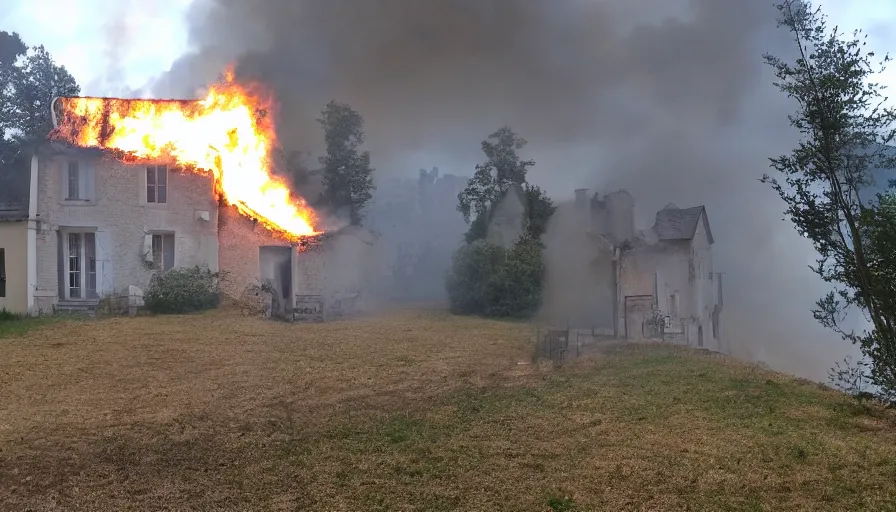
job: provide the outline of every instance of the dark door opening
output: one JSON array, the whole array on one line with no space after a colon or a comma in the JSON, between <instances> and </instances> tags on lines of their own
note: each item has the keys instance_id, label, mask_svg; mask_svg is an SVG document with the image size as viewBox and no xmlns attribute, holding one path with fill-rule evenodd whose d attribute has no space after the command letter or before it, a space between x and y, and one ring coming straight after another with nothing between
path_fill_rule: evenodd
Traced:
<instances>
[{"instance_id":1,"label":"dark door opening","mask_svg":"<svg viewBox=\"0 0 896 512\"><path fill-rule=\"evenodd\" d=\"M280 246L259 246L260 279L271 284L273 289L272 314L278 316L285 315L290 302L290 297L292 293L292 265L291 256L293 248Z\"/></svg>"}]
</instances>

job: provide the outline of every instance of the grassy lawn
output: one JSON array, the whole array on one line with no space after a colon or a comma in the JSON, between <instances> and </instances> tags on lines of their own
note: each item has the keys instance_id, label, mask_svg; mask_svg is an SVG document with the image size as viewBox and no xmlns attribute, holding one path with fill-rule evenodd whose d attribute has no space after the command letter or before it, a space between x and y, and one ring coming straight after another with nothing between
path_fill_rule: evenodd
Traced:
<instances>
[{"instance_id":1,"label":"grassy lawn","mask_svg":"<svg viewBox=\"0 0 896 512\"><path fill-rule=\"evenodd\" d=\"M73 317L61 315L48 315L36 317L11 313L5 310L0 310L0 339L23 335L27 332L40 327L67 320L73 320Z\"/></svg>"},{"instance_id":2,"label":"grassy lawn","mask_svg":"<svg viewBox=\"0 0 896 512\"><path fill-rule=\"evenodd\" d=\"M310 325L286 325L219 311L197 316L128 318L51 324L0 341L0 502L5 510L428 510L756 510L884 510L896 501L896 419L883 410L862 411L836 392L716 356L660 346L622 346L560 369L530 364L532 329L524 325L452 317L438 312L406 312L383 318Z\"/></svg>"}]
</instances>

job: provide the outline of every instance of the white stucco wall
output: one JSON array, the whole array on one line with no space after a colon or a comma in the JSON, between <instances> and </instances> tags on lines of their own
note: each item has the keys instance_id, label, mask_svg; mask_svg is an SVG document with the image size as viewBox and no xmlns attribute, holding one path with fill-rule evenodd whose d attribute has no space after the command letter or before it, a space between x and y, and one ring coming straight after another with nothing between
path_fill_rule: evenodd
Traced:
<instances>
[{"instance_id":1,"label":"white stucco wall","mask_svg":"<svg viewBox=\"0 0 896 512\"><path fill-rule=\"evenodd\" d=\"M5 272L6 281L5 286L5 296L0 296L0 310L6 310L17 313L25 313L29 311L27 287L27 265L28 254L27 247L28 223L24 221L16 221L14 222L0 222L0 248L4 253L4 262L5 268L0 270Z\"/></svg>"},{"instance_id":2,"label":"white stucco wall","mask_svg":"<svg viewBox=\"0 0 896 512\"><path fill-rule=\"evenodd\" d=\"M60 230L70 228L96 232L97 286L99 295L122 293L130 284L145 288L153 272L146 268L144 261L145 236L154 232L175 233L175 266L207 265L214 270L218 270L217 209L212 178L208 174L184 173L169 169L167 204L146 203L145 166L125 164L112 158L86 158L78 153L68 154L51 153L38 155L38 217L40 221L37 233L37 284L35 292L35 306L46 309L59 299L58 238ZM73 158L93 168L92 200L78 202L64 201L63 177L68 160ZM209 220L199 220L199 211L209 212Z\"/></svg>"},{"instance_id":3,"label":"white stucco wall","mask_svg":"<svg viewBox=\"0 0 896 512\"><path fill-rule=\"evenodd\" d=\"M717 303L718 298L715 284L712 251L702 217L698 224L692 244L695 266L695 280L693 284L692 293L694 297L694 305L690 313L699 319L699 323L703 326L704 338L704 347L715 350L722 350L721 342L713 337L712 318L712 313Z\"/></svg>"},{"instance_id":4,"label":"white stucco wall","mask_svg":"<svg viewBox=\"0 0 896 512\"><path fill-rule=\"evenodd\" d=\"M694 240L670 241L640 247L623 255L620 313L624 314L624 297L636 295L655 295L658 309L665 314L672 315L671 296L676 295L678 315L672 318L671 338L697 347L699 326L703 326L703 348L721 350L721 345L712 336L711 312L716 302L713 285L709 278L712 258L711 247L701 227ZM694 278L691 282L689 268L692 257L694 262ZM683 337L679 338L674 335L683 329Z\"/></svg>"}]
</instances>

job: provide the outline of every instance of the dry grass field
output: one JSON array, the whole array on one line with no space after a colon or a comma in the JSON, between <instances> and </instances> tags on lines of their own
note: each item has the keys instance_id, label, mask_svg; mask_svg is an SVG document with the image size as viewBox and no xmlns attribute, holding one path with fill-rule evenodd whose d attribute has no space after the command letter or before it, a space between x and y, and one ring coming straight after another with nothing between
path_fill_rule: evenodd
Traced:
<instances>
[{"instance_id":1,"label":"dry grass field","mask_svg":"<svg viewBox=\"0 0 896 512\"><path fill-rule=\"evenodd\" d=\"M896 419L885 410L861 409L839 393L712 355L659 346L620 346L560 368L530 364L533 330L527 325L456 317L437 312L403 312L384 317L314 325L289 325L218 311L202 315L46 322L32 329L0 330L0 510L304 510L329 511L396 510L566 510L789 510L885 510L896 502Z\"/></svg>"}]
</instances>

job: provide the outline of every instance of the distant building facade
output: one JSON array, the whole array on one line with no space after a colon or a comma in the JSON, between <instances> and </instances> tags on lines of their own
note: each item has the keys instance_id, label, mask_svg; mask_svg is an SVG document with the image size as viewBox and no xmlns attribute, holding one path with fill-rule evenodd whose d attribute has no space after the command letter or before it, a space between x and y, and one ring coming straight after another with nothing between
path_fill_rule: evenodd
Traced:
<instances>
[{"instance_id":1,"label":"distant building facade","mask_svg":"<svg viewBox=\"0 0 896 512\"><path fill-rule=\"evenodd\" d=\"M547 268L542 315L549 321L593 330L600 333L633 339L662 337L667 340L720 352L728 351L722 332L722 276L714 270L712 252L714 241L705 206L681 209L671 205L657 212L654 225L644 230L635 230L633 197L624 190L601 196L583 189L576 191L575 201L559 205L545 236L545 261Z\"/></svg>"}]
</instances>

